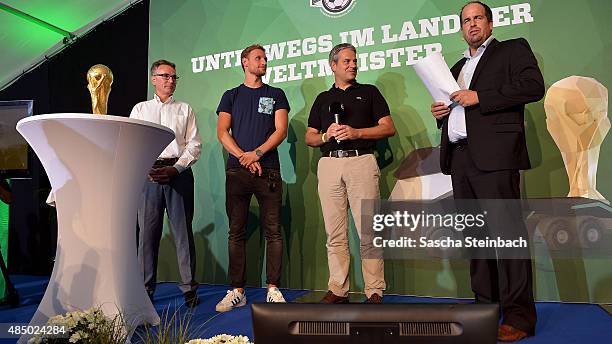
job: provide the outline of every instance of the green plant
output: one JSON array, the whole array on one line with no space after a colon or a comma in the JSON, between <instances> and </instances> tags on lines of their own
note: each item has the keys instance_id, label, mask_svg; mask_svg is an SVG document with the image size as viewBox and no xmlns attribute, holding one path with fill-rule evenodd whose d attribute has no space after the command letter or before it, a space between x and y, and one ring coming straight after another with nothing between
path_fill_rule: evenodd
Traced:
<instances>
[{"instance_id":1,"label":"green plant","mask_svg":"<svg viewBox=\"0 0 612 344\"><path fill-rule=\"evenodd\" d=\"M145 324L143 330L136 332L139 338L138 343L147 344L185 344L192 333L191 324L192 312L182 315L178 308L170 315L170 307L163 310L160 319L160 324L154 327L148 324Z\"/></svg>"}]
</instances>

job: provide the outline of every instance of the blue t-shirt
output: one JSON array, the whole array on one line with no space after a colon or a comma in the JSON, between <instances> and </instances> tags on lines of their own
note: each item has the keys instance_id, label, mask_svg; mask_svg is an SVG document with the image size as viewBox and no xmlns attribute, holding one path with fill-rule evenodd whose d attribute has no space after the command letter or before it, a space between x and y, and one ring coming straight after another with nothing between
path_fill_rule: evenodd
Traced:
<instances>
[{"instance_id":1,"label":"blue t-shirt","mask_svg":"<svg viewBox=\"0 0 612 344\"><path fill-rule=\"evenodd\" d=\"M223 95L216 112L228 112L231 116L231 129L233 138L241 149L246 152L255 150L269 138L275 130L275 111L281 109L290 109L285 93L279 88L273 87L266 84L258 88L250 88L242 84L237 87L226 91ZM280 169L280 165L277 150L273 149L262 156L259 161L263 168ZM241 166L237 158L230 154L227 163L227 168L233 168Z\"/></svg>"}]
</instances>

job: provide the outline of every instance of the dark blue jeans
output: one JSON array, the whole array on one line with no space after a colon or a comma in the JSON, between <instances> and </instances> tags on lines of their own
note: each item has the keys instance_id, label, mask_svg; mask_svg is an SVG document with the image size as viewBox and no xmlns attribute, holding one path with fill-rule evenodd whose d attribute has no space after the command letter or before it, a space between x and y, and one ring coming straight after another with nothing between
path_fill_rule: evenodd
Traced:
<instances>
[{"instance_id":1,"label":"dark blue jeans","mask_svg":"<svg viewBox=\"0 0 612 344\"><path fill-rule=\"evenodd\" d=\"M279 286L281 272L283 248L282 236L280 230L280 213L282 201L282 183L280 171L275 169L263 169L262 177L252 173L244 168L229 168L226 172L226 209L229 222L229 275L232 287L241 288L245 286L246 253L246 230L248 218L248 211L252 196L255 195L260 209L260 224L267 244L266 261L266 283Z\"/></svg>"}]
</instances>

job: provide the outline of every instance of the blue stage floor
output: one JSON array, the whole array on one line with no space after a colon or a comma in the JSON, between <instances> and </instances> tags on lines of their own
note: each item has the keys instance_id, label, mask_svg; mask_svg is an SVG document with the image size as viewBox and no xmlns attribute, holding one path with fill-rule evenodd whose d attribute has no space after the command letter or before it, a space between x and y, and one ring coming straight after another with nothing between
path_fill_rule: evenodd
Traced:
<instances>
[{"instance_id":1,"label":"blue stage floor","mask_svg":"<svg viewBox=\"0 0 612 344\"><path fill-rule=\"evenodd\" d=\"M526 344L612 343L612 316L597 305L583 304L537 303L538 320L536 336L522 341ZM197 291L202 303L196 307L191 315L192 332L195 337L208 338L218 334L246 335L253 341L250 309L249 305L226 313L215 313L215 305L225 294L228 286L207 285L203 284ZM47 278L28 276L14 276L14 282L21 296L22 306L13 310L5 306L0 308L0 323L27 323L33 315L46 287ZM187 314L187 308L180 307L183 302L182 295L175 283L163 283L158 286L155 296L155 306L160 314L170 307L171 315L178 306L180 314ZM452 299L429 298L394 295L385 295L384 303L405 303L466 302ZM323 293L313 293L307 290L282 290L287 301L308 301L318 299ZM249 303L265 301L266 292L265 288L247 288L247 298ZM17 340L0 339L0 344L13 343Z\"/></svg>"}]
</instances>

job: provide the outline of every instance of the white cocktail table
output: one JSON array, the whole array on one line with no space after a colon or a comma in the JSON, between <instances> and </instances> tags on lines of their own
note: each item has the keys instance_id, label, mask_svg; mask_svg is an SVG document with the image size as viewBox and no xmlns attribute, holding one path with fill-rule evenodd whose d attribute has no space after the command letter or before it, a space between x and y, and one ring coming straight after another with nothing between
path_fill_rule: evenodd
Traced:
<instances>
[{"instance_id":1,"label":"white cocktail table","mask_svg":"<svg viewBox=\"0 0 612 344\"><path fill-rule=\"evenodd\" d=\"M33 116L19 121L16 128L28 142L42 163L49 178L54 193L57 211L58 227L57 251L53 271L44 296L30 323L32 325L42 325L52 316L76 310L85 310L99 305L106 315L112 316L121 312L129 327L146 323L159 324L159 317L146 293L141 270L137 260L137 245L136 230L137 208L147 173L160 152L174 139L174 133L168 128L150 122L122 117L63 113ZM23 335L18 342L27 342Z\"/></svg>"}]
</instances>

